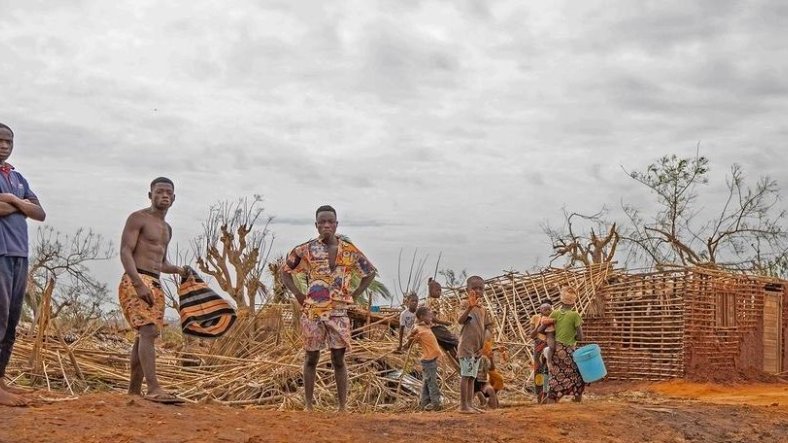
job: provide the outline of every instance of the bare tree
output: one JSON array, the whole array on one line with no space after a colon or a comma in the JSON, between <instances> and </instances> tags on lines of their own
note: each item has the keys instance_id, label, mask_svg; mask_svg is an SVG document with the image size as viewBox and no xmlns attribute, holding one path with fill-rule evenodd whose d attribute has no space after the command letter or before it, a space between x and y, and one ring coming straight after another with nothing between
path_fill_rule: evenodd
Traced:
<instances>
[{"instance_id":1,"label":"bare tree","mask_svg":"<svg viewBox=\"0 0 788 443\"><path fill-rule=\"evenodd\" d=\"M110 296L109 291L106 285L94 286L88 286L80 284L69 285L58 291L56 306L52 312L51 319L57 318L62 322L72 325L84 325L95 320L101 319L105 313L106 308L110 301Z\"/></svg>"},{"instance_id":2,"label":"bare tree","mask_svg":"<svg viewBox=\"0 0 788 443\"><path fill-rule=\"evenodd\" d=\"M631 228L623 238L633 246L632 251L656 266L671 264L747 269L758 269L785 256L788 233L784 228L785 211L776 208L780 198L779 187L775 181L767 177L760 178L754 186L747 185L741 166L733 164L726 182L728 194L724 203L714 216L705 220L698 220L701 208L698 202L697 187L708 183L708 158L697 155L693 158L681 158L671 155L651 164L643 171L634 171L627 174L655 194L660 208L654 216L646 219L634 205L624 205L624 211L630 221Z\"/></svg>"},{"instance_id":3,"label":"bare tree","mask_svg":"<svg viewBox=\"0 0 788 443\"><path fill-rule=\"evenodd\" d=\"M74 234L66 235L49 226L38 227L35 243L33 244L28 275L28 285L25 298L27 308L32 311L34 316L38 316L43 295L48 285L52 285L52 316L55 317L64 311L74 318L91 318L100 314L107 299L108 290L105 284L101 283L92 275L88 266L92 262L109 259L115 256L112 243L93 231L80 228Z\"/></svg>"},{"instance_id":4,"label":"bare tree","mask_svg":"<svg viewBox=\"0 0 788 443\"><path fill-rule=\"evenodd\" d=\"M656 194L659 211L649 220L643 219L638 209L633 204L623 204L624 211L631 223L630 230L625 236L625 240L635 247L631 252L636 256L638 255L654 265L678 263L684 265L692 264L697 265L702 261L696 251L684 242L695 236L687 232L690 223L698 213L694 204L697 199L697 185L708 183L708 159L699 155L692 158L679 158L675 155L661 157L657 162L651 164L643 171L625 171L631 178L647 187L652 193Z\"/></svg>"},{"instance_id":5,"label":"bare tree","mask_svg":"<svg viewBox=\"0 0 788 443\"><path fill-rule=\"evenodd\" d=\"M238 308L247 310L250 314L254 314L257 301L263 299L268 290L262 280L274 237L269 228L272 218L264 215L261 195L256 195L232 201L221 201L210 207L207 219L203 223L203 233L192 241L197 265L201 271L212 276L220 287L236 302Z\"/></svg>"},{"instance_id":6,"label":"bare tree","mask_svg":"<svg viewBox=\"0 0 788 443\"><path fill-rule=\"evenodd\" d=\"M465 286L467 278L468 278L467 271L463 270L458 273L451 269L443 269L437 272L444 278L445 284L444 286L448 288L455 289Z\"/></svg>"},{"instance_id":7,"label":"bare tree","mask_svg":"<svg viewBox=\"0 0 788 443\"><path fill-rule=\"evenodd\" d=\"M607 213L607 208L603 207L599 212L589 215L582 214L574 212L570 213L565 209L563 210L564 220L564 225L559 229L552 228L548 223L542 225L543 232L549 237L554 251L551 262L562 257L567 259L566 266L571 268L579 263L588 266L595 264L612 262L615 255L620 238L615 221L611 223L605 220ZM578 219L592 225L588 230L590 235L582 235L578 233L575 224Z\"/></svg>"},{"instance_id":8,"label":"bare tree","mask_svg":"<svg viewBox=\"0 0 788 443\"><path fill-rule=\"evenodd\" d=\"M657 209L653 214L647 214L632 204L621 202L626 221L622 224L611 221L605 208L596 214L586 215L564 211L565 225L558 230L544 224L543 229L551 240L556 257L567 257L568 265L610 262L616 253L622 250L627 253L625 263L659 268L670 265L701 266L753 270L764 273L781 274L788 268L788 233L784 227L785 211L777 208L780 198L779 187L775 181L767 177L760 178L753 187L747 184L741 166L734 164L726 181L728 191L726 200L717 211L708 212L700 202L699 188L709 182L709 159L696 153L694 157L680 158L675 155L664 156L641 171L624 171L634 180L643 185L656 197ZM578 234L574 224L577 219L592 224L588 238Z\"/></svg>"}]
</instances>

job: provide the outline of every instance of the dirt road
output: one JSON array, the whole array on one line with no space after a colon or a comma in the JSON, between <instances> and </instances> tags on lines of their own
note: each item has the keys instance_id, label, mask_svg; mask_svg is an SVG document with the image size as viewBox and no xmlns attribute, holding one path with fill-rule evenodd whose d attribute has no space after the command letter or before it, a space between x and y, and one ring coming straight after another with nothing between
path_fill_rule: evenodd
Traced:
<instances>
[{"instance_id":1,"label":"dirt road","mask_svg":"<svg viewBox=\"0 0 788 443\"><path fill-rule=\"evenodd\" d=\"M0 438L1 443L56 442L60 443L93 442L290 442L309 443L332 442L411 442L415 437L421 442L671 442L767 442L788 441L788 384L723 386L671 382L655 385L619 385L594 387L584 404L564 403L546 406L526 405L509 407L472 416L451 412L400 414L351 414L284 412L231 408L214 405L164 406L118 394L93 394L71 401L38 404L24 409L3 408Z\"/></svg>"}]
</instances>

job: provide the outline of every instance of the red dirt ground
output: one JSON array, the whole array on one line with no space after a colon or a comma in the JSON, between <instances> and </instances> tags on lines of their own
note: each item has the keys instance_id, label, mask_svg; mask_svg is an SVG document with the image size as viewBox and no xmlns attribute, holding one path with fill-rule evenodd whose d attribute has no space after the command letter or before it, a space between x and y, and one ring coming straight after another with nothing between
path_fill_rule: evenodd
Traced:
<instances>
[{"instance_id":1,"label":"red dirt ground","mask_svg":"<svg viewBox=\"0 0 788 443\"><path fill-rule=\"evenodd\" d=\"M718 385L673 381L654 384L603 383L592 386L584 404L565 403L545 406L529 405L510 407L471 416L463 415L456 412L393 414L386 413L350 414L283 412L233 408L215 405L164 406L114 393L86 395L76 400L51 403L38 402L30 408L1 408L0 443L55 442L61 443L92 442L298 442L309 443L332 442L411 442L415 438L421 442L647 442L769 442L788 441L788 384L756 384ZM33 398L41 394L29 394Z\"/></svg>"}]
</instances>

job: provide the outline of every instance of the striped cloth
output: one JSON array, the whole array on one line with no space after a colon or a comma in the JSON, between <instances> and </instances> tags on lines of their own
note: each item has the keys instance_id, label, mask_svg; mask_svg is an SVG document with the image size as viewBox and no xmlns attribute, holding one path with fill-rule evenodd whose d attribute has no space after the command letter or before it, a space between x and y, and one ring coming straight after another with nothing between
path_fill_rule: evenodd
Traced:
<instances>
[{"instance_id":1,"label":"striped cloth","mask_svg":"<svg viewBox=\"0 0 788 443\"><path fill-rule=\"evenodd\" d=\"M236 320L236 313L234 308L225 300L209 287L199 275L191 268L188 276L182 279L178 291L180 303L179 310L183 334L206 338L214 338L222 336L229 330Z\"/></svg>"}]
</instances>

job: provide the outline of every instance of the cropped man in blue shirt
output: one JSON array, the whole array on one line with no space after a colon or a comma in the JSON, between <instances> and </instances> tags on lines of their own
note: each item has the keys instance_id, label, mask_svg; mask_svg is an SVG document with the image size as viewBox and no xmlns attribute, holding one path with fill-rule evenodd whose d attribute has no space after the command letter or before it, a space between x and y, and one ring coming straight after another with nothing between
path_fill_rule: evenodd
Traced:
<instances>
[{"instance_id":1,"label":"cropped man in blue shirt","mask_svg":"<svg viewBox=\"0 0 788 443\"><path fill-rule=\"evenodd\" d=\"M20 319L27 280L28 262L28 241L27 218L43 222L46 215L37 198L24 177L6 162L13 150L14 133L7 125L0 123L0 405L11 406L24 406L26 401L5 384L5 370L9 362L16 336L16 327Z\"/></svg>"}]
</instances>

